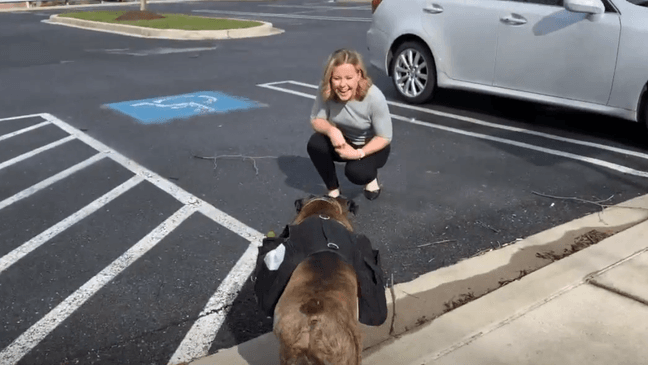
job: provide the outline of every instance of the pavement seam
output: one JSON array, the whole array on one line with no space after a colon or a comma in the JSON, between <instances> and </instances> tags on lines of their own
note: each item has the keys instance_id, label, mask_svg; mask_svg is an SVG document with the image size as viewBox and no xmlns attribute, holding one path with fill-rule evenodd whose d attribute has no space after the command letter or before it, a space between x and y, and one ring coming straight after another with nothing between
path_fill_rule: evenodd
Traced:
<instances>
[{"instance_id":1,"label":"pavement seam","mask_svg":"<svg viewBox=\"0 0 648 365\"><path fill-rule=\"evenodd\" d=\"M595 280L592 280L588 282L588 283L594 286L621 296L635 301L647 306L648 306L648 301L634 295L613 287L607 285L599 282Z\"/></svg>"},{"instance_id":2,"label":"pavement seam","mask_svg":"<svg viewBox=\"0 0 648 365\"><path fill-rule=\"evenodd\" d=\"M648 306L648 301L642 298L619 289L600 282L597 280L599 276L627 262L644 253L648 252L648 247L638 251L622 260L619 261L605 268L590 274L586 276L585 281L587 283L602 289L616 294Z\"/></svg>"},{"instance_id":3,"label":"pavement seam","mask_svg":"<svg viewBox=\"0 0 648 365\"><path fill-rule=\"evenodd\" d=\"M436 353L428 358L427 356L416 361L424 361L422 365L430 361L434 361L456 350L469 344L483 336L492 332L514 321L532 311L541 307L551 301L584 284L586 279L584 279L564 287L548 297L522 309L516 312L512 315L501 321L489 326L484 329L445 349Z\"/></svg>"},{"instance_id":4,"label":"pavement seam","mask_svg":"<svg viewBox=\"0 0 648 365\"><path fill-rule=\"evenodd\" d=\"M596 276L597 277L623 264L648 251L648 247L640 250L627 257L608 266L602 269L589 274L584 278L585 282L590 282L596 280ZM638 225L648 221L648 219L645 219L636 224Z\"/></svg>"}]
</instances>

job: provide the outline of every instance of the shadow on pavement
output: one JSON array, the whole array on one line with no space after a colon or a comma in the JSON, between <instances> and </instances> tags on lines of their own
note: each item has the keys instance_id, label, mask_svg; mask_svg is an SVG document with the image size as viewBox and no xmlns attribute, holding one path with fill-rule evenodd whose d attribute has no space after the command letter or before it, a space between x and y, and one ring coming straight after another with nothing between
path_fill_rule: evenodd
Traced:
<instances>
[{"instance_id":1,"label":"shadow on pavement","mask_svg":"<svg viewBox=\"0 0 648 365\"><path fill-rule=\"evenodd\" d=\"M286 176L285 182L287 186L303 191L307 195L311 194L316 195L324 194L326 191L324 184L309 158L300 156L289 155L278 157L278 165L280 169ZM345 197L356 200L362 197L362 191L363 187L355 185L348 181L344 174L344 163L336 163L336 170L341 192Z\"/></svg>"},{"instance_id":2,"label":"shadow on pavement","mask_svg":"<svg viewBox=\"0 0 648 365\"><path fill-rule=\"evenodd\" d=\"M253 339L272 331L272 318L266 317L261 311L257 304L253 289L253 282L246 280L245 284L232 305L221 328L218 333L209 351L210 355L221 349L229 348ZM261 350L242 346L238 349L249 364L254 365L254 354ZM264 354L268 351L263 350Z\"/></svg>"}]
</instances>

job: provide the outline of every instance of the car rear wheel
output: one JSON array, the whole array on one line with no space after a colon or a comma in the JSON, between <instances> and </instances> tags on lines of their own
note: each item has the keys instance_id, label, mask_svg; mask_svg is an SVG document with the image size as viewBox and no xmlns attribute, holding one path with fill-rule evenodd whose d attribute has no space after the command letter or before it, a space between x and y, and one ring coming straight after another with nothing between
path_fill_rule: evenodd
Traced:
<instances>
[{"instance_id":1,"label":"car rear wheel","mask_svg":"<svg viewBox=\"0 0 648 365\"><path fill-rule=\"evenodd\" d=\"M647 85L644 92L643 101L641 105L640 104L639 113L639 117L638 119L640 123L643 123L643 125L647 133L648 133L648 87Z\"/></svg>"},{"instance_id":2,"label":"car rear wheel","mask_svg":"<svg viewBox=\"0 0 648 365\"><path fill-rule=\"evenodd\" d=\"M410 41L402 44L397 48L391 65L391 72L393 84L401 97L408 102L413 103L422 103L431 99L436 85L436 69L432 55L428 49L420 43Z\"/></svg>"}]
</instances>

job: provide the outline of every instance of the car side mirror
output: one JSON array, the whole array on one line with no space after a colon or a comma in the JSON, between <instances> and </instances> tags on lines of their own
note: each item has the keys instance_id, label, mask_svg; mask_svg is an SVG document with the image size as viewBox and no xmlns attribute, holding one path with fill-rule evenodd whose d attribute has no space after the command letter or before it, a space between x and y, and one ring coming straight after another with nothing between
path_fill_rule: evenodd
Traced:
<instances>
[{"instance_id":1,"label":"car side mirror","mask_svg":"<svg viewBox=\"0 0 648 365\"><path fill-rule=\"evenodd\" d=\"M602 14L606 11L604 5L601 0L564 0L564 7L568 10L573 12L593 14Z\"/></svg>"}]
</instances>

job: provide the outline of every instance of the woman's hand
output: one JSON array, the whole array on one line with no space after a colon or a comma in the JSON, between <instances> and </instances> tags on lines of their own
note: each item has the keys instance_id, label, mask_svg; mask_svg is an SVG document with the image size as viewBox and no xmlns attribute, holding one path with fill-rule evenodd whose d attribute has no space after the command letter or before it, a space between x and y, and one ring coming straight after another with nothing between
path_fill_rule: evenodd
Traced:
<instances>
[{"instance_id":1,"label":"woman's hand","mask_svg":"<svg viewBox=\"0 0 648 365\"><path fill-rule=\"evenodd\" d=\"M356 159L356 153L354 148L348 144L344 143L346 144L341 147L339 147L335 149L338 154L344 159L351 160Z\"/></svg>"},{"instance_id":2,"label":"woman's hand","mask_svg":"<svg viewBox=\"0 0 648 365\"><path fill-rule=\"evenodd\" d=\"M336 148L336 152L343 158L349 160L356 160L360 159L363 155L362 151L360 149L356 149L351 146L352 145L346 144L344 144L346 145L340 148Z\"/></svg>"},{"instance_id":3,"label":"woman's hand","mask_svg":"<svg viewBox=\"0 0 648 365\"><path fill-rule=\"evenodd\" d=\"M341 148L347 145L346 141L342 133L339 129L335 127L331 127L329 131L328 135L334 148L336 149Z\"/></svg>"}]
</instances>

